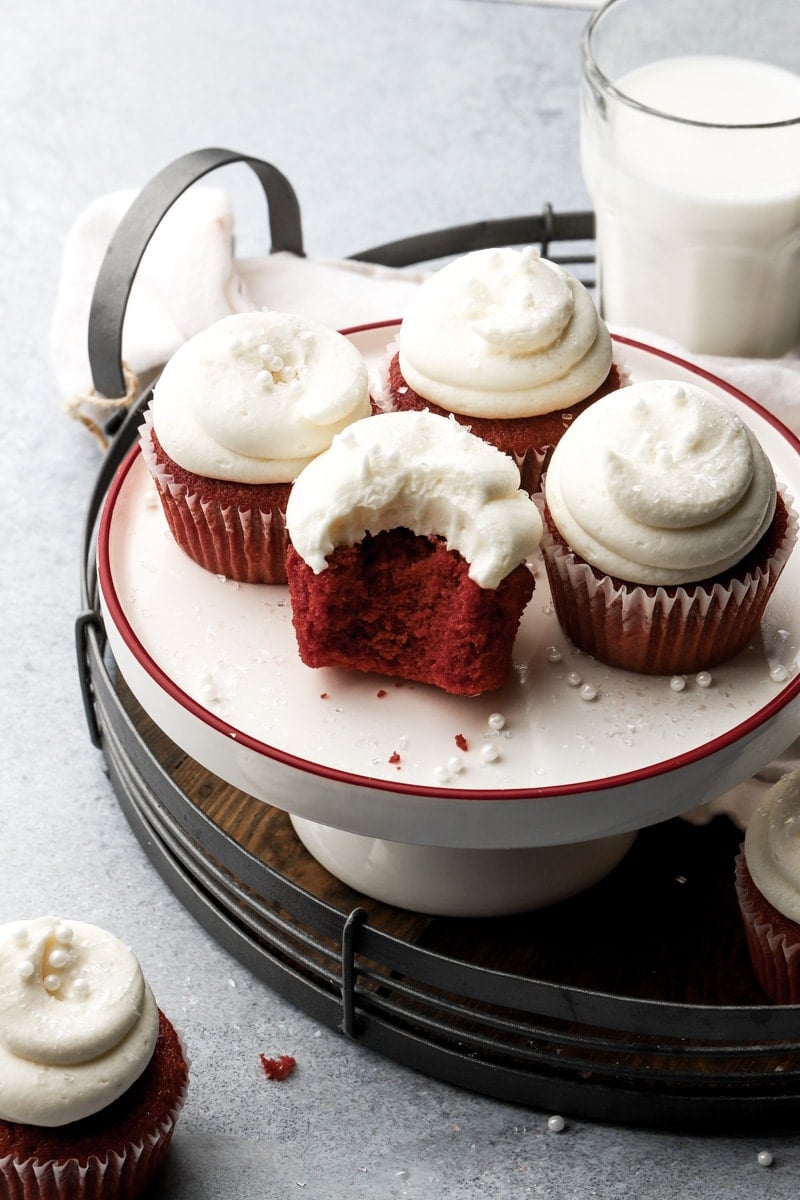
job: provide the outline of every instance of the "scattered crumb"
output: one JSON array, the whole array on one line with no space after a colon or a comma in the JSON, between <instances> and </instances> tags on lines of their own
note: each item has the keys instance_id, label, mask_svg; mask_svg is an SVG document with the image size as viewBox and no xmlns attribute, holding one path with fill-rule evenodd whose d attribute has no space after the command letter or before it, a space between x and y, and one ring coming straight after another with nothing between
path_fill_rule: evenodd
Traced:
<instances>
[{"instance_id":1,"label":"scattered crumb","mask_svg":"<svg viewBox=\"0 0 800 1200\"><path fill-rule=\"evenodd\" d=\"M459 749L465 752L469 749L468 743L466 737L461 733L455 734L455 743Z\"/></svg>"},{"instance_id":2,"label":"scattered crumb","mask_svg":"<svg viewBox=\"0 0 800 1200\"><path fill-rule=\"evenodd\" d=\"M271 1080L281 1081L287 1078L293 1071L296 1065L296 1061L294 1057L289 1055L282 1055L277 1058L269 1058L263 1053L259 1056L262 1067L267 1078Z\"/></svg>"},{"instance_id":3,"label":"scattered crumb","mask_svg":"<svg viewBox=\"0 0 800 1200\"><path fill-rule=\"evenodd\" d=\"M325 700L329 699L329 693L325 692L324 692L320 694L320 699Z\"/></svg>"},{"instance_id":4,"label":"scattered crumb","mask_svg":"<svg viewBox=\"0 0 800 1200\"><path fill-rule=\"evenodd\" d=\"M387 692L385 689L381 688L376 693L377 698L381 699L387 696Z\"/></svg>"},{"instance_id":5,"label":"scattered crumb","mask_svg":"<svg viewBox=\"0 0 800 1200\"><path fill-rule=\"evenodd\" d=\"M391 764L399 764L401 761L401 756L397 751L393 751L391 755L389 756L388 761Z\"/></svg>"}]
</instances>

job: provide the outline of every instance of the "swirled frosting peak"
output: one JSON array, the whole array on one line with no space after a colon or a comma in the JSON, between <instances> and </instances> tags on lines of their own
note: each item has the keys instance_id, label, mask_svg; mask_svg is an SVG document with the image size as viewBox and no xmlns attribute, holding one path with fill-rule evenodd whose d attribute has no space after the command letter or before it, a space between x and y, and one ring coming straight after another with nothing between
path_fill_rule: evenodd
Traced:
<instances>
[{"instance_id":1,"label":"swirled frosting peak","mask_svg":"<svg viewBox=\"0 0 800 1200\"><path fill-rule=\"evenodd\" d=\"M723 400L693 384L657 380L632 385L601 398L575 420L556 447L545 481L546 500L558 529L572 550L598 569L627 581L649 585L690 583L710 578L736 564L754 547L771 522L777 501L773 469L751 430Z\"/></svg>"},{"instance_id":2,"label":"swirled frosting peak","mask_svg":"<svg viewBox=\"0 0 800 1200\"><path fill-rule=\"evenodd\" d=\"M253 484L291 482L309 461L329 445L332 437L349 423L370 413L366 364L355 346L344 336L304 317L271 311L236 313L219 321L184 343L168 362L154 389L152 413L155 432L166 454L185 469L210 478Z\"/></svg>"},{"instance_id":3,"label":"swirled frosting peak","mask_svg":"<svg viewBox=\"0 0 800 1200\"><path fill-rule=\"evenodd\" d=\"M493 588L538 548L542 524L535 503L519 487L519 472L511 459L455 421L424 410L381 414L355 423L336 437L329 449L312 462L296 481L287 506L287 526L293 546L317 574L327 568L327 558L337 546L357 544L367 534L403 527L421 535L436 534L469 562L469 576L482 588Z\"/></svg>"},{"instance_id":4,"label":"swirled frosting peak","mask_svg":"<svg viewBox=\"0 0 800 1200\"><path fill-rule=\"evenodd\" d=\"M774 785L756 808L748 823L745 839L745 857L752 879L763 896L777 909L791 920L800 923L800 770L785 776Z\"/></svg>"},{"instance_id":5,"label":"swirled frosting peak","mask_svg":"<svg viewBox=\"0 0 800 1200\"><path fill-rule=\"evenodd\" d=\"M611 366L611 339L588 292L577 279L530 247L523 249L501 248L471 252L447 265L424 282L408 307L399 332L399 362L405 380L420 396L456 414L484 418L529 417L569 406L590 396L606 378Z\"/></svg>"},{"instance_id":6,"label":"swirled frosting peak","mask_svg":"<svg viewBox=\"0 0 800 1200\"><path fill-rule=\"evenodd\" d=\"M92 925L48 917L0 925L0 1119L54 1128L86 1117L112 1103L142 1074L152 1056L159 1030L158 1010L135 957L116 937Z\"/></svg>"}]
</instances>

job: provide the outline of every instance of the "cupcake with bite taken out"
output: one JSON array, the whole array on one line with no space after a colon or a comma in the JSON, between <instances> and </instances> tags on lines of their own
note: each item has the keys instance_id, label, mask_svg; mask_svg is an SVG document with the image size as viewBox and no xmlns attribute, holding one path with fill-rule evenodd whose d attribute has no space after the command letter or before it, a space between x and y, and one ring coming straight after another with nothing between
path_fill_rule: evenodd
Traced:
<instances>
[{"instance_id":1,"label":"cupcake with bite taken out","mask_svg":"<svg viewBox=\"0 0 800 1200\"><path fill-rule=\"evenodd\" d=\"M709 668L735 656L752 639L795 540L797 521L777 487L772 466L751 430L726 402L696 385L657 380L632 385L600 399L576 419L553 453L544 484L544 532L542 548L556 614L563 629L578 647L609 665L650 674L685 674Z\"/></svg>"},{"instance_id":2,"label":"cupcake with bite taken out","mask_svg":"<svg viewBox=\"0 0 800 1200\"><path fill-rule=\"evenodd\" d=\"M542 524L535 504L519 486L519 472L509 458L451 419L420 411L380 414L350 425L297 479L286 509L290 540L286 566L299 654L306 665L383 674L432 685L453 694L474 695L501 687L509 673L513 645L521 617L535 584L526 561L538 547Z\"/></svg>"},{"instance_id":3,"label":"cupcake with bite taken out","mask_svg":"<svg viewBox=\"0 0 800 1200\"><path fill-rule=\"evenodd\" d=\"M778 781L756 807L749 821L742 850L736 861L735 885L740 911L743 919L751 962L758 982L766 994L777 1004L800 1004L800 770L795 770Z\"/></svg>"},{"instance_id":4,"label":"cupcake with bite taken out","mask_svg":"<svg viewBox=\"0 0 800 1200\"><path fill-rule=\"evenodd\" d=\"M522 486L533 495L553 449L574 418L601 395L620 386L620 374L612 359L612 340L588 292L578 280L530 247L524 249L502 248L475 251L453 261L425 281L412 300L400 325L397 353L390 362L387 391L373 403L386 410L428 409L440 415L452 415L474 433L511 456L520 469Z\"/></svg>"},{"instance_id":5,"label":"cupcake with bite taken out","mask_svg":"<svg viewBox=\"0 0 800 1200\"><path fill-rule=\"evenodd\" d=\"M188 1068L177 1033L157 1006L134 955L114 936L90 924L45 917L0 926L0 1195L22 1200L127 1200L143 1195L162 1166L187 1089Z\"/></svg>"},{"instance_id":6,"label":"cupcake with bite taken out","mask_svg":"<svg viewBox=\"0 0 800 1200\"><path fill-rule=\"evenodd\" d=\"M285 583L285 511L293 480L342 428L370 412L366 364L346 337L304 317L269 311L238 313L225 318L188 340L170 359L155 386L141 436L142 455L154 479L171 533L183 550L203 568L241 583Z\"/></svg>"}]
</instances>

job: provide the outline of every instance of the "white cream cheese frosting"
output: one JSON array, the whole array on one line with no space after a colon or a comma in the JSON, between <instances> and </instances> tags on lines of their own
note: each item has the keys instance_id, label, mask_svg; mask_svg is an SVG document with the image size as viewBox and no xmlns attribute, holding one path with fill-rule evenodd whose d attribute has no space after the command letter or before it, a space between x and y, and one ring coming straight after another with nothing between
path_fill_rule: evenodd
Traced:
<instances>
[{"instance_id":1,"label":"white cream cheese frosting","mask_svg":"<svg viewBox=\"0 0 800 1200\"><path fill-rule=\"evenodd\" d=\"M293 481L306 464L329 445L332 437L349 423L370 413L367 366L355 346L344 336L310 319L272 311L255 311L227 316L185 342L168 361L154 389L151 411L156 435L169 457L184 469L207 477L240 483L265 484Z\"/></svg>"},{"instance_id":2,"label":"white cream cheese frosting","mask_svg":"<svg viewBox=\"0 0 800 1200\"><path fill-rule=\"evenodd\" d=\"M296 480L287 506L287 526L293 546L317 575L327 567L327 557L339 546L354 545L368 535L402 526L419 535L435 534L445 539L448 549L458 551L469 564L469 577L481 587L493 589L538 548L542 528L539 513L529 496L519 488L519 472L512 460L455 421L423 410L380 414L352 424L335 438L329 449L313 461Z\"/></svg>"},{"instance_id":3,"label":"white cream cheese frosting","mask_svg":"<svg viewBox=\"0 0 800 1200\"><path fill-rule=\"evenodd\" d=\"M111 934L87 923L45 917L0 925L0 1119L48 1127L61 1126L100 1111L124 1093L144 1071L153 1054L160 1026L156 1003L133 953Z\"/></svg>"},{"instance_id":4,"label":"white cream cheese frosting","mask_svg":"<svg viewBox=\"0 0 800 1200\"><path fill-rule=\"evenodd\" d=\"M744 846L745 860L756 887L771 904L790 920L800 923L800 771L796 770L782 778L761 801L752 814L747 829Z\"/></svg>"},{"instance_id":5,"label":"white cream cheese frosting","mask_svg":"<svg viewBox=\"0 0 800 1200\"><path fill-rule=\"evenodd\" d=\"M556 525L569 548L596 568L626 581L648 585L678 585L710 578L736 564L754 547L768 527L775 512L776 488L773 468L751 430L725 402L698 386L661 380L633 384L599 399L574 421L556 447L545 480L546 501Z\"/></svg>"},{"instance_id":6,"label":"white cream cheese frosting","mask_svg":"<svg viewBox=\"0 0 800 1200\"><path fill-rule=\"evenodd\" d=\"M522 249L504 248L474 251L448 264L424 282L409 304L399 332L399 364L406 382L423 398L460 415L484 418L531 417L572 405L590 396L608 376L612 360L611 338L585 286L559 266L541 257L534 247Z\"/></svg>"}]
</instances>

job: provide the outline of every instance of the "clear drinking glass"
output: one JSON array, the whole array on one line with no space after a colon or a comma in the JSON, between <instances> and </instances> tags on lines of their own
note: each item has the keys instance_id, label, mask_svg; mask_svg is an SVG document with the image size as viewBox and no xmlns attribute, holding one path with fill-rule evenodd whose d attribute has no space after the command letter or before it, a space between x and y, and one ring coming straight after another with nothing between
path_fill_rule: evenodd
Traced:
<instances>
[{"instance_id":1,"label":"clear drinking glass","mask_svg":"<svg viewBox=\"0 0 800 1200\"><path fill-rule=\"evenodd\" d=\"M581 166L595 211L599 306L607 322L668 336L690 351L732 356L775 357L800 346L800 1L790 0L609 0L591 18L584 33L581 126Z\"/></svg>"}]
</instances>

